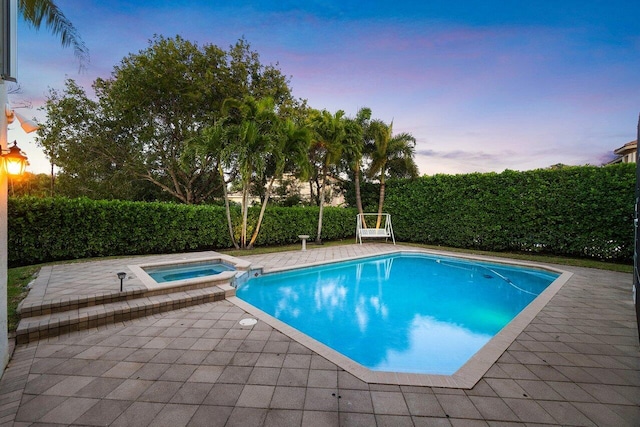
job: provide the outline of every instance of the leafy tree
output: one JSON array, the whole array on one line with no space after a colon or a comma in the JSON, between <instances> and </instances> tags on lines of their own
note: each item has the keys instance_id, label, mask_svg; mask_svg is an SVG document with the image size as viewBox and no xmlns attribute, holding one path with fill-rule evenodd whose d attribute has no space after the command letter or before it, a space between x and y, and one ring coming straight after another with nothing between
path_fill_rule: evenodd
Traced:
<instances>
[{"instance_id":1,"label":"leafy tree","mask_svg":"<svg viewBox=\"0 0 640 427\"><path fill-rule=\"evenodd\" d=\"M262 65L256 52L251 51L248 43L242 39L226 51L214 45L199 46L180 37L168 38L156 36L145 50L127 56L115 67L110 79L98 79L92 84L98 101L90 101L84 93L78 93L76 82L68 81L65 93L50 95L45 108L48 114L48 122L41 128L39 141L50 155L58 151L66 151L68 157L56 156L56 163L65 175L82 178L87 188L85 194L94 197L88 187L97 186L119 175L133 182L147 181L175 199L188 204L195 204L211 200L221 188L215 155L195 156L187 142L198 137L203 128L214 125L221 116L223 103L227 98L239 99L256 94L271 94L277 102L292 102L287 80L276 67ZM65 103L71 97L78 109L85 103L89 108L85 111L68 110L59 105ZM105 166L98 177L93 172L95 162L102 162ZM74 138L59 140L55 135L61 132L75 134ZM116 190L112 197L123 197Z\"/></svg>"},{"instance_id":2,"label":"leafy tree","mask_svg":"<svg viewBox=\"0 0 640 427\"><path fill-rule=\"evenodd\" d=\"M415 148L415 139L410 133L404 133L393 135L393 123L387 125L383 122L379 120L375 120L370 123L371 135L373 139L373 145L371 153L371 164L369 170L369 176L373 177L377 175L380 184L380 188L378 208L378 215L376 223L376 228L380 228L382 216L385 194L386 177L391 168L397 173L407 174L412 177L417 177L418 173L417 165L413 159Z\"/></svg>"},{"instance_id":3,"label":"leafy tree","mask_svg":"<svg viewBox=\"0 0 640 427\"><path fill-rule=\"evenodd\" d=\"M25 172L21 177L10 177L8 185L8 192L11 197L29 196L38 197L45 197L49 195L49 184L50 182L48 174L36 174Z\"/></svg>"},{"instance_id":4,"label":"leafy tree","mask_svg":"<svg viewBox=\"0 0 640 427\"><path fill-rule=\"evenodd\" d=\"M316 239L316 243L320 244L322 242L321 237L323 217L323 211L325 200L325 191L327 187L327 180L330 168L336 165L340 160L344 147L345 140L347 135L345 128L344 111L338 110L333 116L328 110L314 111L311 117L310 125L313 130L313 136L311 146L311 153L310 157L315 159L319 162L320 168L320 172L319 176L322 183L318 193L319 199L319 208L318 226Z\"/></svg>"}]
</instances>

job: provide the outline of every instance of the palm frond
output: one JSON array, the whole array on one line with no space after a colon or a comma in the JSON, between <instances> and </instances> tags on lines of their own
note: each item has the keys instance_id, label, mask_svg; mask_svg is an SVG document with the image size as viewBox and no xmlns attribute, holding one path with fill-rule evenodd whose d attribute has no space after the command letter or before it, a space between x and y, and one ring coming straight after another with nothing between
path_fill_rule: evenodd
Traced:
<instances>
[{"instance_id":1,"label":"palm frond","mask_svg":"<svg viewBox=\"0 0 640 427\"><path fill-rule=\"evenodd\" d=\"M25 21L33 26L34 28L39 29L44 21L45 25L54 35L59 36L63 47L67 47L72 46L76 57L78 59L81 70L85 69L89 61L89 51L74 25L68 19L53 1L49 0L19 0L19 8Z\"/></svg>"}]
</instances>

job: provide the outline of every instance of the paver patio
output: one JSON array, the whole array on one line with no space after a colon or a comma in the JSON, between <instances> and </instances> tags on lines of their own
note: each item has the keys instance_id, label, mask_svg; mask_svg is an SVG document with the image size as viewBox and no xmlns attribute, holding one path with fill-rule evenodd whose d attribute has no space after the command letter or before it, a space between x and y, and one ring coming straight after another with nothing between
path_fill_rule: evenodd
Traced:
<instances>
[{"instance_id":1,"label":"paver patio","mask_svg":"<svg viewBox=\"0 0 640 427\"><path fill-rule=\"evenodd\" d=\"M227 300L207 303L18 345L0 381L0 425L219 426L494 426L521 425L640 426L640 349L631 295L632 275L599 270L560 266L574 274L472 389L406 386L366 383L262 321L253 326L242 326L237 322L249 314ZM30 297L45 301L72 293L103 292L119 285L114 273L142 258L54 266L35 286ZM318 249L241 257L269 269L378 253L402 247L369 243ZM146 258L190 258L203 254L180 254Z\"/></svg>"}]
</instances>

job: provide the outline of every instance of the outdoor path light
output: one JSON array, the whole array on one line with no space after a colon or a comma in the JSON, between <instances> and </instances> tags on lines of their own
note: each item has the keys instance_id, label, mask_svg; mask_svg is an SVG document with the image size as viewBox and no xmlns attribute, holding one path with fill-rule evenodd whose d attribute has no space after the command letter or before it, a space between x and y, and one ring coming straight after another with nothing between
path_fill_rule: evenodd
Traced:
<instances>
[{"instance_id":1,"label":"outdoor path light","mask_svg":"<svg viewBox=\"0 0 640 427\"><path fill-rule=\"evenodd\" d=\"M117 275L118 279L120 279L120 292L124 291L123 290L123 281L126 277L127 273L125 272L118 272Z\"/></svg>"}]
</instances>

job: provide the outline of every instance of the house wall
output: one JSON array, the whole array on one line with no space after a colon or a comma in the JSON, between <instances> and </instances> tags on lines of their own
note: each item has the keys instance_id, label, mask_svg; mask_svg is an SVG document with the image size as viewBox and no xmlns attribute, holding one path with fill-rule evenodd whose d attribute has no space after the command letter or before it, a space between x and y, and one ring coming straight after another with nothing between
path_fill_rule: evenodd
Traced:
<instances>
[{"instance_id":1,"label":"house wall","mask_svg":"<svg viewBox=\"0 0 640 427\"><path fill-rule=\"evenodd\" d=\"M0 164L0 372L4 371L9 359L8 325L7 292L7 270L8 250L7 245L8 241L7 228L8 209L7 205L8 201L8 179L3 167ZM3 111L0 115L0 147L3 151L7 149L7 118ZM0 80L0 104L3 110L7 102L7 90L3 80Z\"/></svg>"}]
</instances>

